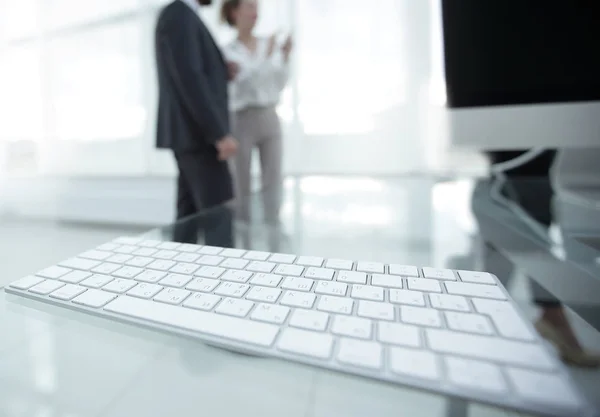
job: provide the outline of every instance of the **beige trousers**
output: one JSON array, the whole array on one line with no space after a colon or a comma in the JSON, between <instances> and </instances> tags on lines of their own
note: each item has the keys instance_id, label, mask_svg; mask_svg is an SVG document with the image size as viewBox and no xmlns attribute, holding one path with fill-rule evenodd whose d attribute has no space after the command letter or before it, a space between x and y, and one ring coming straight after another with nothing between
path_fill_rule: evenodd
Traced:
<instances>
[{"instance_id":1,"label":"beige trousers","mask_svg":"<svg viewBox=\"0 0 600 417\"><path fill-rule=\"evenodd\" d=\"M269 224L278 223L281 202L282 178L282 137L280 121L274 107L263 108L253 107L236 112L232 117L233 135L239 140L239 149L234 161L234 179L236 195L238 202L238 219L249 222L251 218L252 188L251 164L253 150L257 149L259 153L261 177L261 185L260 194L263 204L265 219Z\"/></svg>"}]
</instances>

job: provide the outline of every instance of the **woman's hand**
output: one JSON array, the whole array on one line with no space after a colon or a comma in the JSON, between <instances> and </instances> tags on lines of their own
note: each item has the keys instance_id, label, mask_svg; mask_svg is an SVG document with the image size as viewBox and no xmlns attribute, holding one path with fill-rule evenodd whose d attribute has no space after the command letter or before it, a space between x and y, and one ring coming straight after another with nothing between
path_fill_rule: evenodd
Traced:
<instances>
[{"instance_id":1,"label":"woman's hand","mask_svg":"<svg viewBox=\"0 0 600 417\"><path fill-rule=\"evenodd\" d=\"M282 46L282 52L285 60L288 61L293 48L293 40L291 35L289 35L286 40L284 44Z\"/></svg>"},{"instance_id":2,"label":"woman's hand","mask_svg":"<svg viewBox=\"0 0 600 417\"><path fill-rule=\"evenodd\" d=\"M229 61L227 63L228 76L228 80L231 81L235 80L235 79L239 73L240 69L240 65L237 62Z\"/></svg>"}]
</instances>

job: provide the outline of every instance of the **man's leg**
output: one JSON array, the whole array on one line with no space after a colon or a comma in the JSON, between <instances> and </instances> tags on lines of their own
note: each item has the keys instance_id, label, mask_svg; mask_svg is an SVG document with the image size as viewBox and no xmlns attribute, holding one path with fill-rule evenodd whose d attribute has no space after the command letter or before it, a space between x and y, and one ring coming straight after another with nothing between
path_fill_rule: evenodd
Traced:
<instances>
[{"instance_id":1,"label":"man's leg","mask_svg":"<svg viewBox=\"0 0 600 417\"><path fill-rule=\"evenodd\" d=\"M187 184L196 212L192 214L194 222L185 221L183 226L192 228L196 234L199 229L203 229L205 236L205 244L230 248L233 244L233 229L231 207L225 204L233 199L233 187L231 174L227 162L223 161L218 161L215 155L200 153L177 154L177 163L184 180Z\"/></svg>"},{"instance_id":2,"label":"man's leg","mask_svg":"<svg viewBox=\"0 0 600 417\"><path fill-rule=\"evenodd\" d=\"M197 226L194 225L191 216L197 212L193 196L190 188L180 168L178 177L177 186L176 219L176 223L173 229L173 240L182 243L189 243L196 244L198 239L197 230Z\"/></svg>"}]
</instances>

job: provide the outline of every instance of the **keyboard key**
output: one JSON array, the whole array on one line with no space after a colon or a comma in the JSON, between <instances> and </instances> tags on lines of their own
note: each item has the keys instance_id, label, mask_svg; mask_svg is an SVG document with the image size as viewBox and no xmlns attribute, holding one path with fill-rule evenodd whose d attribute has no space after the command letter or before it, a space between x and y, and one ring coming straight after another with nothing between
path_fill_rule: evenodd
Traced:
<instances>
[{"instance_id":1,"label":"keyboard key","mask_svg":"<svg viewBox=\"0 0 600 417\"><path fill-rule=\"evenodd\" d=\"M50 297L65 301L69 301L81 294L85 292L88 289L78 285L68 284L55 291L50 294Z\"/></svg>"},{"instance_id":2,"label":"keyboard key","mask_svg":"<svg viewBox=\"0 0 600 417\"><path fill-rule=\"evenodd\" d=\"M325 267L337 270L352 270L354 263L353 261L341 259L328 259L325 264Z\"/></svg>"},{"instance_id":3,"label":"keyboard key","mask_svg":"<svg viewBox=\"0 0 600 417\"><path fill-rule=\"evenodd\" d=\"M329 312L341 314L352 314L353 307L354 303L352 299L345 298L332 296L322 296L318 304L318 310Z\"/></svg>"},{"instance_id":4,"label":"keyboard key","mask_svg":"<svg viewBox=\"0 0 600 417\"><path fill-rule=\"evenodd\" d=\"M279 289L267 287L254 286L249 292L246 297L248 299L254 301L264 302L271 303L275 303L283 292Z\"/></svg>"},{"instance_id":5,"label":"keyboard key","mask_svg":"<svg viewBox=\"0 0 600 417\"><path fill-rule=\"evenodd\" d=\"M29 291L35 294L43 295L47 295L51 293L64 286L65 284L61 282L52 280L44 280L44 281L30 288Z\"/></svg>"},{"instance_id":6,"label":"keyboard key","mask_svg":"<svg viewBox=\"0 0 600 417\"><path fill-rule=\"evenodd\" d=\"M202 266L196 271L194 275L197 276L207 278L211 278L215 279L220 277L226 271L224 268L218 267L206 266Z\"/></svg>"},{"instance_id":7,"label":"keyboard key","mask_svg":"<svg viewBox=\"0 0 600 417\"><path fill-rule=\"evenodd\" d=\"M43 280L45 279L39 277L33 276L28 276L23 278L22 278L15 282L12 282L9 286L16 289L22 290L26 290L46 280Z\"/></svg>"},{"instance_id":8,"label":"keyboard key","mask_svg":"<svg viewBox=\"0 0 600 417\"><path fill-rule=\"evenodd\" d=\"M436 310L428 308L415 307L409 306L402 306L400 309L400 317L402 321L409 324L413 324L421 326L437 327L441 327L442 321L439 312Z\"/></svg>"},{"instance_id":9,"label":"keyboard key","mask_svg":"<svg viewBox=\"0 0 600 417\"><path fill-rule=\"evenodd\" d=\"M269 274L263 274L259 273L254 275L250 282L255 285L265 286L272 287L277 287L283 278L283 277L279 275Z\"/></svg>"},{"instance_id":10,"label":"keyboard key","mask_svg":"<svg viewBox=\"0 0 600 417\"><path fill-rule=\"evenodd\" d=\"M249 260L234 258L227 258L221 263L221 267L231 269L236 269L241 270L247 267L250 262Z\"/></svg>"},{"instance_id":11,"label":"keyboard key","mask_svg":"<svg viewBox=\"0 0 600 417\"><path fill-rule=\"evenodd\" d=\"M405 325L400 323L378 322L378 340L384 343L403 346L414 347L416 348L421 346L420 330L417 326Z\"/></svg>"},{"instance_id":12,"label":"keyboard key","mask_svg":"<svg viewBox=\"0 0 600 417\"><path fill-rule=\"evenodd\" d=\"M395 264L389 264L389 274L394 275L408 277L419 277L419 272L416 266L403 265Z\"/></svg>"},{"instance_id":13,"label":"keyboard key","mask_svg":"<svg viewBox=\"0 0 600 417\"><path fill-rule=\"evenodd\" d=\"M441 280L448 280L452 281L457 279L456 278L452 270L448 269L443 269L426 267L422 269L424 278L427 278Z\"/></svg>"},{"instance_id":14,"label":"keyboard key","mask_svg":"<svg viewBox=\"0 0 600 417\"><path fill-rule=\"evenodd\" d=\"M339 271L336 280L339 282L351 283L356 284L367 284L367 274L362 272L348 271Z\"/></svg>"},{"instance_id":15,"label":"keyboard key","mask_svg":"<svg viewBox=\"0 0 600 417\"><path fill-rule=\"evenodd\" d=\"M423 291L428 292L442 292L440 284L437 280L422 278L408 278L407 280L408 288L411 290Z\"/></svg>"},{"instance_id":16,"label":"keyboard key","mask_svg":"<svg viewBox=\"0 0 600 417\"><path fill-rule=\"evenodd\" d=\"M307 329L310 330L323 331L326 329L329 319L329 314L321 312L301 309L296 309L293 313L289 323L290 326Z\"/></svg>"},{"instance_id":17,"label":"keyboard key","mask_svg":"<svg viewBox=\"0 0 600 417\"><path fill-rule=\"evenodd\" d=\"M422 292L417 291L405 290L389 289L389 296L390 302L397 304L411 305L420 306L425 306L425 300Z\"/></svg>"},{"instance_id":18,"label":"keyboard key","mask_svg":"<svg viewBox=\"0 0 600 417\"><path fill-rule=\"evenodd\" d=\"M53 279L57 279L66 274L72 271L71 269L58 266L53 266L42 270L35 275L45 278Z\"/></svg>"},{"instance_id":19,"label":"keyboard key","mask_svg":"<svg viewBox=\"0 0 600 417\"><path fill-rule=\"evenodd\" d=\"M305 268L301 266L297 265L279 264L275 269L274 273L289 276L293 276L300 277L304 271Z\"/></svg>"},{"instance_id":20,"label":"keyboard key","mask_svg":"<svg viewBox=\"0 0 600 417\"><path fill-rule=\"evenodd\" d=\"M111 252L102 251L98 250L93 250L85 252L84 253L80 255L80 257L99 261L102 261L108 258L113 255Z\"/></svg>"},{"instance_id":21,"label":"keyboard key","mask_svg":"<svg viewBox=\"0 0 600 417\"><path fill-rule=\"evenodd\" d=\"M171 269L172 267L176 265L176 262L169 260L157 260L152 263L148 265L148 268L162 271L167 271Z\"/></svg>"},{"instance_id":22,"label":"keyboard key","mask_svg":"<svg viewBox=\"0 0 600 417\"><path fill-rule=\"evenodd\" d=\"M127 295L140 298L147 299L151 299L159 293L163 288L162 286L153 284L143 283L136 286L127 292Z\"/></svg>"},{"instance_id":23,"label":"keyboard key","mask_svg":"<svg viewBox=\"0 0 600 417\"><path fill-rule=\"evenodd\" d=\"M544 370L550 370L555 368L555 364L541 345L537 345L492 337L453 332L448 330L432 329L425 329L429 347L438 352L465 356L509 364Z\"/></svg>"},{"instance_id":24,"label":"keyboard key","mask_svg":"<svg viewBox=\"0 0 600 417\"><path fill-rule=\"evenodd\" d=\"M257 251L248 251L244 256L245 259L256 261L266 261L271 255L271 254L267 252Z\"/></svg>"},{"instance_id":25,"label":"keyboard key","mask_svg":"<svg viewBox=\"0 0 600 417\"><path fill-rule=\"evenodd\" d=\"M107 263L103 263L92 269L92 272L95 272L96 274L109 275L118 270L122 268L122 265L116 264Z\"/></svg>"},{"instance_id":26,"label":"keyboard key","mask_svg":"<svg viewBox=\"0 0 600 417\"><path fill-rule=\"evenodd\" d=\"M375 319L386 320L394 321L394 308L392 304L386 303L377 302L369 301L359 301L358 310L357 314L362 317Z\"/></svg>"},{"instance_id":27,"label":"keyboard key","mask_svg":"<svg viewBox=\"0 0 600 417\"><path fill-rule=\"evenodd\" d=\"M304 275L305 277L320 280L332 280L334 276L335 272L334 270L326 268L309 267Z\"/></svg>"},{"instance_id":28,"label":"keyboard key","mask_svg":"<svg viewBox=\"0 0 600 417\"><path fill-rule=\"evenodd\" d=\"M315 294L293 291L286 291L279 303L279 304L294 307L298 307L310 309L314 305L316 298Z\"/></svg>"},{"instance_id":29,"label":"keyboard key","mask_svg":"<svg viewBox=\"0 0 600 417\"><path fill-rule=\"evenodd\" d=\"M221 276L221 280L241 283L246 283L252 276L253 274L251 272L239 270L230 270L226 272Z\"/></svg>"},{"instance_id":30,"label":"keyboard key","mask_svg":"<svg viewBox=\"0 0 600 417\"><path fill-rule=\"evenodd\" d=\"M179 262L174 267L170 269L170 272L180 274L186 274L190 275L200 268L200 266L191 263Z\"/></svg>"},{"instance_id":31,"label":"keyboard key","mask_svg":"<svg viewBox=\"0 0 600 417\"><path fill-rule=\"evenodd\" d=\"M223 252L223 248L216 247L212 246L202 246L196 251L199 253L205 255L219 255Z\"/></svg>"},{"instance_id":32,"label":"keyboard key","mask_svg":"<svg viewBox=\"0 0 600 417\"><path fill-rule=\"evenodd\" d=\"M184 301L182 305L185 307L200 310L206 311L210 311L221 301L221 297L210 294L194 293Z\"/></svg>"},{"instance_id":33,"label":"keyboard key","mask_svg":"<svg viewBox=\"0 0 600 417\"><path fill-rule=\"evenodd\" d=\"M186 289L194 291L198 291L208 293L212 292L219 285L220 281L218 280L206 278L194 278L191 282L187 284Z\"/></svg>"},{"instance_id":34,"label":"keyboard key","mask_svg":"<svg viewBox=\"0 0 600 417\"><path fill-rule=\"evenodd\" d=\"M114 252L125 254L129 254L133 252L138 249L136 246L130 245L122 245L114 250Z\"/></svg>"},{"instance_id":35,"label":"keyboard key","mask_svg":"<svg viewBox=\"0 0 600 417\"><path fill-rule=\"evenodd\" d=\"M433 308L444 310L451 310L465 312L469 312L470 308L466 298L461 296L457 296L445 294L429 294L430 303Z\"/></svg>"},{"instance_id":36,"label":"keyboard key","mask_svg":"<svg viewBox=\"0 0 600 417\"><path fill-rule=\"evenodd\" d=\"M233 298L225 298L217 307L215 310L216 313L239 317L245 317L255 304L251 301Z\"/></svg>"},{"instance_id":37,"label":"keyboard key","mask_svg":"<svg viewBox=\"0 0 600 417\"><path fill-rule=\"evenodd\" d=\"M114 272L112 275L116 277L123 278L132 279L134 278L142 272L145 270L136 267L126 266Z\"/></svg>"},{"instance_id":38,"label":"keyboard key","mask_svg":"<svg viewBox=\"0 0 600 417\"><path fill-rule=\"evenodd\" d=\"M360 272L364 272L376 274L382 274L385 272L384 265L383 263L375 262L358 262L357 265L356 270Z\"/></svg>"},{"instance_id":39,"label":"keyboard key","mask_svg":"<svg viewBox=\"0 0 600 417\"><path fill-rule=\"evenodd\" d=\"M132 253L132 255L138 256L149 257L153 255L158 252L158 250L150 248L140 248Z\"/></svg>"},{"instance_id":40,"label":"keyboard key","mask_svg":"<svg viewBox=\"0 0 600 417\"><path fill-rule=\"evenodd\" d=\"M133 259L134 255L124 254L115 254L105 260L107 261L106 262L121 264Z\"/></svg>"},{"instance_id":41,"label":"keyboard key","mask_svg":"<svg viewBox=\"0 0 600 417\"><path fill-rule=\"evenodd\" d=\"M296 255L284 254L274 254L268 259L270 262L288 264L293 264L296 259Z\"/></svg>"},{"instance_id":42,"label":"keyboard key","mask_svg":"<svg viewBox=\"0 0 600 417\"><path fill-rule=\"evenodd\" d=\"M364 285L358 285L356 284L352 286L351 297L353 298L366 300L379 301L384 301L384 289L381 287L370 286Z\"/></svg>"},{"instance_id":43,"label":"keyboard key","mask_svg":"<svg viewBox=\"0 0 600 417\"><path fill-rule=\"evenodd\" d=\"M181 245L180 243L174 242L161 242L157 247L158 249L165 250L177 250Z\"/></svg>"},{"instance_id":44,"label":"keyboard key","mask_svg":"<svg viewBox=\"0 0 600 417\"><path fill-rule=\"evenodd\" d=\"M220 256L231 258L241 258L246 252L245 250L241 249L227 248L220 252Z\"/></svg>"},{"instance_id":45,"label":"keyboard key","mask_svg":"<svg viewBox=\"0 0 600 417\"><path fill-rule=\"evenodd\" d=\"M173 305L177 305L182 303L187 297L191 295L191 292L183 289L171 288L163 289L159 294L154 297L154 301Z\"/></svg>"},{"instance_id":46,"label":"keyboard key","mask_svg":"<svg viewBox=\"0 0 600 417\"><path fill-rule=\"evenodd\" d=\"M306 330L302 330L293 328L285 328L282 332L277 344L278 348L283 351L321 359L329 359L331 355L334 343L334 339L331 335L324 333L318 333Z\"/></svg>"},{"instance_id":47,"label":"keyboard key","mask_svg":"<svg viewBox=\"0 0 600 417\"><path fill-rule=\"evenodd\" d=\"M446 312L445 317L449 328L453 330L488 335L495 334L489 321L485 316L476 314L453 312Z\"/></svg>"},{"instance_id":48,"label":"keyboard key","mask_svg":"<svg viewBox=\"0 0 600 417\"><path fill-rule=\"evenodd\" d=\"M289 277L284 280L280 288L286 289L300 291L310 292L314 284L314 280L310 279L294 277Z\"/></svg>"},{"instance_id":49,"label":"keyboard key","mask_svg":"<svg viewBox=\"0 0 600 417\"><path fill-rule=\"evenodd\" d=\"M180 252L190 253L194 253L198 251L200 248L200 246L199 245L191 244L183 244L179 246L177 250Z\"/></svg>"},{"instance_id":50,"label":"keyboard key","mask_svg":"<svg viewBox=\"0 0 600 417\"><path fill-rule=\"evenodd\" d=\"M122 294L128 291L136 285L137 285L137 282L132 280L118 278L105 285L102 289L105 291L117 293Z\"/></svg>"},{"instance_id":51,"label":"keyboard key","mask_svg":"<svg viewBox=\"0 0 600 417\"><path fill-rule=\"evenodd\" d=\"M321 294L341 296L346 296L348 289L348 285L344 283L336 282L322 281L318 281L314 291L317 294Z\"/></svg>"},{"instance_id":52,"label":"keyboard key","mask_svg":"<svg viewBox=\"0 0 600 417\"><path fill-rule=\"evenodd\" d=\"M129 297L121 297L106 306L105 310L126 316L145 320L156 323L183 329L208 335L220 337L244 343L248 343L266 347L271 346L274 342L280 327L270 324L245 320L218 314L177 307Z\"/></svg>"},{"instance_id":53,"label":"keyboard key","mask_svg":"<svg viewBox=\"0 0 600 417\"><path fill-rule=\"evenodd\" d=\"M259 304L254 310L250 317L254 320L262 321L277 324L281 324L285 322L290 311L290 308L282 306L267 304Z\"/></svg>"},{"instance_id":54,"label":"keyboard key","mask_svg":"<svg viewBox=\"0 0 600 417\"><path fill-rule=\"evenodd\" d=\"M389 351L390 369L395 373L399 375L415 377L423 379L438 380L441 376L438 360L437 356L433 353L427 351L396 347L392 347Z\"/></svg>"},{"instance_id":55,"label":"keyboard key","mask_svg":"<svg viewBox=\"0 0 600 417\"><path fill-rule=\"evenodd\" d=\"M199 264L209 266L217 266L226 259L220 256L210 255L204 255L196 262Z\"/></svg>"},{"instance_id":56,"label":"keyboard key","mask_svg":"<svg viewBox=\"0 0 600 417\"><path fill-rule=\"evenodd\" d=\"M250 286L245 284L241 284L228 282L225 282L220 284L220 286L213 292L217 295L220 295L230 297L234 297L239 298L243 297L245 293L249 290Z\"/></svg>"},{"instance_id":57,"label":"keyboard key","mask_svg":"<svg viewBox=\"0 0 600 417\"><path fill-rule=\"evenodd\" d=\"M372 332L372 321L367 319L348 316L342 316L338 315L334 317L332 325L332 333L347 336L364 339L370 339Z\"/></svg>"},{"instance_id":58,"label":"keyboard key","mask_svg":"<svg viewBox=\"0 0 600 417\"><path fill-rule=\"evenodd\" d=\"M483 272L465 271L458 271L459 276L462 282L467 282L481 284L485 284L496 285L496 281L491 274Z\"/></svg>"},{"instance_id":59,"label":"keyboard key","mask_svg":"<svg viewBox=\"0 0 600 417\"><path fill-rule=\"evenodd\" d=\"M446 282L445 285L448 293L451 294L468 296L473 297L491 298L492 299L505 300L506 296L500 288L496 286L485 285L456 282Z\"/></svg>"},{"instance_id":60,"label":"keyboard key","mask_svg":"<svg viewBox=\"0 0 600 417\"><path fill-rule=\"evenodd\" d=\"M506 338L520 339L526 341L533 341L536 339L533 333L523 320L514 307L509 302L484 299L473 299L472 301L476 309L479 313L486 314L491 319L499 333Z\"/></svg>"},{"instance_id":61,"label":"keyboard key","mask_svg":"<svg viewBox=\"0 0 600 417\"><path fill-rule=\"evenodd\" d=\"M189 253L185 252L187 253L181 253L173 259L173 261L180 262L189 263L193 263L197 261L200 257L200 255L195 253Z\"/></svg>"},{"instance_id":62,"label":"keyboard key","mask_svg":"<svg viewBox=\"0 0 600 417\"><path fill-rule=\"evenodd\" d=\"M93 288L97 289L102 287L112 281L114 278L110 276L106 275L95 274L88 278L86 279L80 283L80 285L91 288Z\"/></svg>"},{"instance_id":63,"label":"keyboard key","mask_svg":"<svg viewBox=\"0 0 600 417\"><path fill-rule=\"evenodd\" d=\"M299 256L295 264L310 267L321 267L323 264L324 260L322 257L308 256Z\"/></svg>"},{"instance_id":64,"label":"keyboard key","mask_svg":"<svg viewBox=\"0 0 600 417\"><path fill-rule=\"evenodd\" d=\"M100 265L102 262L94 260L79 258L72 258L67 260L60 263L60 267L61 266L68 268L87 271Z\"/></svg>"},{"instance_id":65,"label":"keyboard key","mask_svg":"<svg viewBox=\"0 0 600 417\"><path fill-rule=\"evenodd\" d=\"M378 343L352 339L345 338L341 338L339 344L339 349L337 355L337 360L340 362L355 366L373 369L381 369L383 362L383 348Z\"/></svg>"},{"instance_id":66,"label":"keyboard key","mask_svg":"<svg viewBox=\"0 0 600 417\"><path fill-rule=\"evenodd\" d=\"M579 405L578 395L574 392L572 387L563 380L559 375L537 372L532 370L509 368L507 371L508 377L517 391L517 396L530 402L544 405L553 404L560 407L575 407Z\"/></svg>"},{"instance_id":67,"label":"keyboard key","mask_svg":"<svg viewBox=\"0 0 600 417\"><path fill-rule=\"evenodd\" d=\"M401 277L394 276L388 275L377 274L373 274L371 280L371 285L378 286L394 288L403 288L403 281Z\"/></svg>"},{"instance_id":68,"label":"keyboard key","mask_svg":"<svg viewBox=\"0 0 600 417\"><path fill-rule=\"evenodd\" d=\"M157 271L153 270L146 270L134 278L138 281L139 281L151 283L156 283L166 276L166 272Z\"/></svg>"},{"instance_id":69,"label":"keyboard key","mask_svg":"<svg viewBox=\"0 0 600 417\"><path fill-rule=\"evenodd\" d=\"M169 274L159 282L160 285L179 288L182 288L188 284L192 279L192 277L188 275L176 274Z\"/></svg>"},{"instance_id":70,"label":"keyboard key","mask_svg":"<svg viewBox=\"0 0 600 417\"><path fill-rule=\"evenodd\" d=\"M94 308L99 308L105 306L109 302L117 298L117 295L115 294L94 289L91 289L73 299L72 302L78 304Z\"/></svg>"},{"instance_id":71,"label":"keyboard key","mask_svg":"<svg viewBox=\"0 0 600 417\"><path fill-rule=\"evenodd\" d=\"M503 393L507 391L507 385L498 366L490 363L474 360L452 357L445 357L445 363L449 380L455 384L464 387L476 390L488 391L494 393Z\"/></svg>"},{"instance_id":72,"label":"keyboard key","mask_svg":"<svg viewBox=\"0 0 600 417\"><path fill-rule=\"evenodd\" d=\"M94 274L88 272L80 271L72 271L67 274L62 276L59 278L61 281L73 284L77 284L84 280L85 279L90 277Z\"/></svg>"},{"instance_id":73,"label":"keyboard key","mask_svg":"<svg viewBox=\"0 0 600 417\"><path fill-rule=\"evenodd\" d=\"M255 272L264 273L269 273L273 272L274 268L276 267L276 263L257 261L252 261L246 268L246 270Z\"/></svg>"},{"instance_id":74,"label":"keyboard key","mask_svg":"<svg viewBox=\"0 0 600 417\"><path fill-rule=\"evenodd\" d=\"M125 263L130 266L140 267L143 268L145 267L154 261L154 259L153 258L140 256L136 256L126 262Z\"/></svg>"}]
</instances>

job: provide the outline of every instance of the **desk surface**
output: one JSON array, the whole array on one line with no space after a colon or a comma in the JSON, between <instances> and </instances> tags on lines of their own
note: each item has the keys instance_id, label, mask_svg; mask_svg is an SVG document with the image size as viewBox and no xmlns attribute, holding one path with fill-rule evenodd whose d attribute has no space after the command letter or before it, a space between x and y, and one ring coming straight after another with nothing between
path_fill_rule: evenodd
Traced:
<instances>
[{"instance_id":1,"label":"desk surface","mask_svg":"<svg viewBox=\"0 0 600 417\"><path fill-rule=\"evenodd\" d=\"M0 301L0 416L146 417L215 415L308 416L444 416L462 411L442 396L269 359L249 357L221 350L183 339L64 310L1 293ZM580 288L566 293L565 301L596 312L600 302L597 296L589 296L589 291L598 289L600 278L592 251L569 249L530 230L510 211L494 205L485 191L489 184L466 181L439 182L424 180L379 181L373 180L352 181L307 178L287 180L280 225L268 227L259 220L260 194L251 201L256 220L250 224L234 223L235 245L252 249L456 268L477 269L486 264L482 243L494 245L513 266L525 269L532 278L544 284L544 271L561 266L562 272L551 277L544 286L553 292L561 291L565 272L575 277L568 286ZM181 223L150 231L144 236L170 240L178 227L198 228L200 241L211 233L230 206L200 214ZM522 415L477 404L468 404L470 416L485 417Z\"/></svg>"}]
</instances>

